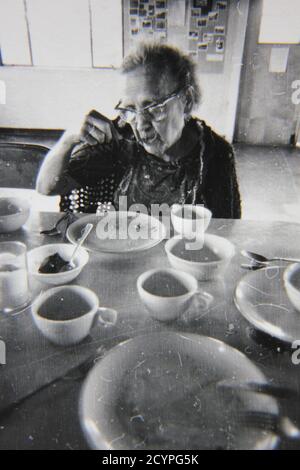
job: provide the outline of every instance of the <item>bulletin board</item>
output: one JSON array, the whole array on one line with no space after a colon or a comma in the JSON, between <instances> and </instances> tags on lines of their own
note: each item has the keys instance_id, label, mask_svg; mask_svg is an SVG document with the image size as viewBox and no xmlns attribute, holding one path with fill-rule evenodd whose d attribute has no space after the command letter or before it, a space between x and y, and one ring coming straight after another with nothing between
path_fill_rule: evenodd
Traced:
<instances>
[{"instance_id":1,"label":"bulletin board","mask_svg":"<svg viewBox=\"0 0 300 470\"><path fill-rule=\"evenodd\" d=\"M229 0L190 0L190 4L188 24L189 46L188 45L189 53L199 63L201 72L222 73L226 47L226 37L228 20Z\"/></svg>"},{"instance_id":2,"label":"bulletin board","mask_svg":"<svg viewBox=\"0 0 300 470\"><path fill-rule=\"evenodd\" d=\"M162 42L167 42L168 18L168 0L129 0L129 14L126 19L128 23L129 41L129 47L132 48L138 40L145 39L156 40Z\"/></svg>"},{"instance_id":3,"label":"bulletin board","mask_svg":"<svg viewBox=\"0 0 300 470\"><path fill-rule=\"evenodd\" d=\"M226 39L228 23L229 0L187 0L183 2L179 0L181 4L180 14L183 21L179 21L173 17L179 13L178 2L176 6L176 0L124 0L124 51L126 55L140 40L153 40L167 43L170 38L175 36L182 38L179 46L198 63L202 72L207 73L222 73L223 71L226 48Z\"/></svg>"}]
</instances>

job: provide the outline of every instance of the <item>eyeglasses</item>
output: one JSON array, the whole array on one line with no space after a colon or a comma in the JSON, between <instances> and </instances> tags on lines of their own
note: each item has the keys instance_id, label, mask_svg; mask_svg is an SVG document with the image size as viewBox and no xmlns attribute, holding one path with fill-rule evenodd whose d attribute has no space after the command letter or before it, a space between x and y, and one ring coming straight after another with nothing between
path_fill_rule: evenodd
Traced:
<instances>
[{"instance_id":1,"label":"eyeglasses","mask_svg":"<svg viewBox=\"0 0 300 470\"><path fill-rule=\"evenodd\" d=\"M160 101L151 104L139 110L132 108L124 108L120 106L121 100L115 108L119 112L121 119L130 124L136 120L138 114L143 114L149 117L153 121L157 122L161 121L166 118L167 114L167 103L175 98L179 98L184 89L180 89L167 96Z\"/></svg>"}]
</instances>

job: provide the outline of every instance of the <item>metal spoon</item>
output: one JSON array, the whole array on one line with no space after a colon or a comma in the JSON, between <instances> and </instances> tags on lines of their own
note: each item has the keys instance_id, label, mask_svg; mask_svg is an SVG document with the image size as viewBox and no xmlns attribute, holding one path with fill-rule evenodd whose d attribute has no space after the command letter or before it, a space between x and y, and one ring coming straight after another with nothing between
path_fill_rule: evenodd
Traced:
<instances>
[{"instance_id":1,"label":"metal spoon","mask_svg":"<svg viewBox=\"0 0 300 470\"><path fill-rule=\"evenodd\" d=\"M77 221L77 217L75 214L71 213L66 213L57 221L54 227L48 230L42 230L40 233L44 235L51 236L57 236L62 234L60 227L63 223L64 221L65 223L65 227L62 232L66 232L68 226L72 224L76 219Z\"/></svg>"},{"instance_id":2,"label":"metal spoon","mask_svg":"<svg viewBox=\"0 0 300 470\"><path fill-rule=\"evenodd\" d=\"M89 223L90 224L87 224L83 231L81 236L78 240L75 248L68 262L62 259L58 260L60 261L60 265L59 272L63 272L71 270L75 268L76 267L74 261L73 261L75 257L78 250L86 239L93 227L93 224ZM59 255L58 256L61 258Z\"/></svg>"},{"instance_id":3,"label":"metal spoon","mask_svg":"<svg viewBox=\"0 0 300 470\"><path fill-rule=\"evenodd\" d=\"M246 270L253 271L261 269L266 268L266 265L262 263L261 264L257 263L252 263L254 264L241 264L241 268Z\"/></svg>"},{"instance_id":4,"label":"metal spoon","mask_svg":"<svg viewBox=\"0 0 300 470\"><path fill-rule=\"evenodd\" d=\"M93 224L89 223L90 224L87 224L82 233L82 235L77 242L77 244L73 252L69 261L68 260L68 265L73 268L75 267L74 263L73 261L78 250L84 242L90 233L93 228Z\"/></svg>"},{"instance_id":5,"label":"metal spoon","mask_svg":"<svg viewBox=\"0 0 300 470\"><path fill-rule=\"evenodd\" d=\"M257 263L261 263L265 264L269 263L273 261L280 261L293 262L300 263L300 259L288 258L282 257L278 257L268 258L262 255L252 252L246 250L242 250L241 253L244 256L250 259L255 261Z\"/></svg>"},{"instance_id":6,"label":"metal spoon","mask_svg":"<svg viewBox=\"0 0 300 470\"><path fill-rule=\"evenodd\" d=\"M300 430L288 417L280 415L261 411L251 410L249 411L245 411L239 414L237 418L240 423L254 428L261 429L265 431L270 431L275 433L281 438L299 440L300 436Z\"/></svg>"},{"instance_id":7,"label":"metal spoon","mask_svg":"<svg viewBox=\"0 0 300 470\"><path fill-rule=\"evenodd\" d=\"M236 380L230 379L225 379L217 382L217 389L226 390L232 390L252 392L256 393L265 394L278 398L283 399L299 399L299 394L298 390L285 385L277 384L266 382L261 383L259 382L240 382Z\"/></svg>"}]
</instances>

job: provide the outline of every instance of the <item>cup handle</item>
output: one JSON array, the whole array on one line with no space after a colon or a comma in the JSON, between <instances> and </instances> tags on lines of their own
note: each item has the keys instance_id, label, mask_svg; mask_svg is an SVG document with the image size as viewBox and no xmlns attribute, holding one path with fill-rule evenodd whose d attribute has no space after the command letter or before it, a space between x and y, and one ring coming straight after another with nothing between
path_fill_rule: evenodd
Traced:
<instances>
[{"instance_id":1,"label":"cup handle","mask_svg":"<svg viewBox=\"0 0 300 470\"><path fill-rule=\"evenodd\" d=\"M102 324L106 326L113 326L116 324L118 315L117 311L111 308L99 307L97 313L98 317L98 321Z\"/></svg>"},{"instance_id":2,"label":"cup handle","mask_svg":"<svg viewBox=\"0 0 300 470\"><path fill-rule=\"evenodd\" d=\"M208 310L214 298L212 295L207 292L201 290L197 290L194 295L194 296L197 301L197 307L201 308L203 310Z\"/></svg>"},{"instance_id":3,"label":"cup handle","mask_svg":"<svg viewBox=\"0 0 300 470\"><path fill-rule=\"evenodd\" d=\"M180 209L182 209L182 205L178 204L179 203L174 203L171 207L171 212L173 212L173 213Z\"/></svg>"}]
</instances>

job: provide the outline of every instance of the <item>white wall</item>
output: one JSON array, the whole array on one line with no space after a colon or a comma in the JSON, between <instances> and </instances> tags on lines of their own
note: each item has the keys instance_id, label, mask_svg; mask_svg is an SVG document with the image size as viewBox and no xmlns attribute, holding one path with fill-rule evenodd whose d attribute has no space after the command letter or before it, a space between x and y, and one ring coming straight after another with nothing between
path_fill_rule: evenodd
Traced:
<instances>
[{"instance_id":1,"label":"white wall","mask_svg":"<svg viewBox=\"0 0 300 470\"><path fill-rule=\"evenodd\" d=\"M113 108L117 104L120 94L119 87L118 72L112 69L49 69L26 67L0 67L0 79L6 83L6 105L0 105L0 127L51 129L64 129L76 123L86 111L95 108L110 117L114 115Z\"/></svg>"},{"instance_id":2,"label":"white wall","mask_svg":"<svg viewBox=\"0 0 300 470\"><path fill-rule=\"evenodd\" d=\"M56 129L64 129L74 124L90 109L95 108L110 117L114 115L113 109L120 97L120 86L118 78L118 73L115 69L74 68L10 67L0 67L0 81L5 80L7 91L7 105L0 105L0 127ZM203 102L198 114L210 125L230 141L232 140L235 122L244 39L248 12L248 0L243 0L238 9L234 7L238 0L234 0L231 5L229 19L228 52L225 57L224 72L220 74L200 74L200 82L203 93Z\"/></svg>"}]
</instances>

